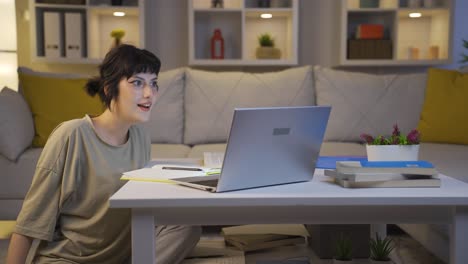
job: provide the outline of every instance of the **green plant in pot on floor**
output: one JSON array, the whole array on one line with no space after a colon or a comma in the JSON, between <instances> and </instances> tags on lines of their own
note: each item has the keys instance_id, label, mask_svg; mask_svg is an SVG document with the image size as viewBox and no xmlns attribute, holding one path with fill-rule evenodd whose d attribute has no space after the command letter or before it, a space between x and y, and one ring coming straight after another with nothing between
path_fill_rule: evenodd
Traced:
<instances>
[{"instance_id":1,"label":"green plant in pot on floor","mask_svg":"<svg viewBox=\"0 0 468 264\"><path fill-rule=\"evenodd\" d=\"M339 238L336 241L335 252L333 260L333 264L351 264L353 263L352 254L352 243L350 238L342 233L341 233Z\"/></svg>"},{"instance_id":2,"label":"green plant in pot on floor","mask_svg":"<svg viewBox=\"0 0 468 264\"><path fill-rule=\"evenodd\" d=\"M258 36L258 39L260 47L257 47L256 52L256 57L259 59L280 59L281 57L281 51L277 48L275 48L275 42L273 37L269 33L265 33Z\"/></svg>"},{"instance_id":3,"label":"green plant in pot on floor","mask_svg":"<svg viewBox=\"0 0 468 264\"><path fill-rule=\"evenodd\" d=\"M391 264L393 263L390 258L389 256L395 247L395 246L392 239L388 237L383 238L383 239L379 237L378 233L377 232L375 238L371 238L370 243L370 257L371 263L376 264Z\"/></svg>"}]
</instances>

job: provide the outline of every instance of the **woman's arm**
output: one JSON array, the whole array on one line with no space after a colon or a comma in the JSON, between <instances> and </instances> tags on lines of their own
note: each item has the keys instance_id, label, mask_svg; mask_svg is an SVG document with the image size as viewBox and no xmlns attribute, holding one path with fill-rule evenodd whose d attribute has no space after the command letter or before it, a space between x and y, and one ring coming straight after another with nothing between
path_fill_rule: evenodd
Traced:
<instances>
[{"instance_id":1,"label":"woman's arm","mask_svg":"<svg viewBox=\"0 0 468 264\"><path fill-rule=\"evenodd\" d=\"M7 258L6 264L24 264L26 260L27 256L33 240L32 238L20 234L14 233L13 234L10 241Z\"/></svg>"}]
</instances>

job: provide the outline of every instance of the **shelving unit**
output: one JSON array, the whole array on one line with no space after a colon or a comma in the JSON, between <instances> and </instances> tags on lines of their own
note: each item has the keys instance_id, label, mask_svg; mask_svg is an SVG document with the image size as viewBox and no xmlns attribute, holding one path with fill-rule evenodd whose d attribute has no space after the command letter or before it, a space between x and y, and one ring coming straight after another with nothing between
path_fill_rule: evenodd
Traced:
<instances>
[{"instance_id":1,"label":"shelving unit","mask_svg":"<svg viewBox=\"0 0 468 264\"><path fill-rule=\"evenodd\" d=\"M262 7L259 0L223 0L224 7L211 7L212 0L189 0L189 64L202 66L215 65L297 65L298 23L298 0L291 0L269 1L269 7ZM274 37L275 45L281 52L281 57L277 59L259 59L255 56L258 45L258 35L268 33ZM215 29L220 29L224 40L224 59L212 59L210 51L212 37ZM259 16L266 13L271 14L273 18L265 19Z\"/></svg>"},{"instance_id":2,"label":"shelving unit","mask_svg":"<svg viewBox=\"0 0 468 264\"><path fill-rule=\"evenodd\" d=\"M342 19L340 35L340 50L338 64L346 66L400 65L428 65L447 64L451 62L451 53L452 17L452 0L359 0L342 0L342 9L341 15ZM355 55L350 59L349 43L355 40L357 28L362 24L379 24L384 26L384 39L387 45L391 45L390 57L385 59L373 58L362 59ZM415 13L419 13L420 17L409 17Z\"/></svg>"},{"instance_id":3,"label":"shelving unit","mask_svg":"<svg viewBox=\"0 0 468 264\"><path fill-rule=\"evenodd\" d=\"M100 63L113 44L114 39L109 35L113 29L122 29L126 32L121 42L134 45L140 48L144 48L144 33L143 0L125 0L119 1L99 0L30 0L31 20L31 40L32 56L34 61L53 63L72 63L77 64ZM114 12L123 12L125 16L114 16Z\"/></svg>"}]
</instances>

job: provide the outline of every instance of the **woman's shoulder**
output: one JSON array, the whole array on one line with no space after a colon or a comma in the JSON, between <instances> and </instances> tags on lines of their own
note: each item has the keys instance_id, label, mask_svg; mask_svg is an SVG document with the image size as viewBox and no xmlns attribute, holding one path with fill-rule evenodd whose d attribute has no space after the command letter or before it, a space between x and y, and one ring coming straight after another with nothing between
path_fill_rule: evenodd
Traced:
<instances>
[{"instance_id":1,"label":"woman's shoulder","mask_svg":"<svg viewBox=\"0 0 468 264\"><path fill-rule=\"evenodd\" d=\"M83 128L88 128L89 126L89 122L86 117L78 119L74 119L63 122L60 124L52 131L51 136L66 137L78 132L83 131Z\"/></svg>"}]
</instances>

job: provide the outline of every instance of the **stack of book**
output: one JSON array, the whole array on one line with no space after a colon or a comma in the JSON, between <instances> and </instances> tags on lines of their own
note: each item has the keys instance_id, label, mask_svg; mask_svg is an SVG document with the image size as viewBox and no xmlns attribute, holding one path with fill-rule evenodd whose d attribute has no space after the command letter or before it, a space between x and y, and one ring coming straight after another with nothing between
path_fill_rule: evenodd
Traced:
<instances>
[{"instance_id":1,"label":"stack of book","mask_svg":"<svg viewBox=\"0 0 468 264\"><path fill-rule=\"evenodd\" d=\"M440 187L440 181L437 171L431 163L426 161L380 161L376 162L362 161L338 161L336 164L336 171L329 170L325 170L325 175L334 177L336 183L347 188L360 188L383 187Z\"/></svg>"},{"instance_id":2,"label":"stack of book","mask_svg":"<svg viewBox=\"0 0 468 264\"><path fill-rule=\"evenodd\" d=\"M231 245L240 250L246 252L264 249L297 244L305 244L309 235L307 231L303 225L246 225L242 226L226 227L221 230L227 245Z\"/></svg>"}]
</instances>

